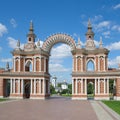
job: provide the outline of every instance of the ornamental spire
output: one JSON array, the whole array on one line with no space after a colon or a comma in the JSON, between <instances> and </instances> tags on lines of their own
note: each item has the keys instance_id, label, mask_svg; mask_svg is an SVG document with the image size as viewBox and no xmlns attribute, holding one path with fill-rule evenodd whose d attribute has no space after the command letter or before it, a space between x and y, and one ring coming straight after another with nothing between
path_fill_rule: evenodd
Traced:
<instances>
[{"instance_id":1,"label":"ornamental spire","mask_svg":"<svg viewBox=\"0 0 120 120\"><path fill-rule=\"evenodd\" d=\"M87 29L88 29L85 35L86 35L86 39L89 40L90 39L94 40L94 32L92 31L92 27L90 19L88 21L88 25Z\"/></svg>"},{"instance_id":2,"label":"ornamental spire","mask_svg":"<svg viewBox=\"0 0 120 120\"><path fill-rule=\"evenodd\" d=\"M29 32L27 35L28 39L28 43L34 43L35 41L36 35L34 34L34 30L33 23L34 22L30 21L30 25Z\"/></svg>"}]
</instances>

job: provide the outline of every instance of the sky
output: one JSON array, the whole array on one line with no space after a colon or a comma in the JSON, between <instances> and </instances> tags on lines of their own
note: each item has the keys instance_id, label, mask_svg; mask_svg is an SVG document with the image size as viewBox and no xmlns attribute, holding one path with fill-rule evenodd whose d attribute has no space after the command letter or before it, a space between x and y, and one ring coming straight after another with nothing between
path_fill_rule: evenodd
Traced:
<instances>
[{"instance_id":1,"label":"sky","mask_svg":"<svg viewBox=\"0 0 120 120\"><path fill-rule=\"evenodd\" d=\"M120 0L18 0L0 0L0 67L5 69L6 65L6 61L10 63L10 67L12 68L12 54L10 53L16 46L17 40L20 40L22 46L28 41L26 36L29 30L29 25L31 20L33 21L35 33L37 37L36 42L40 39L41 43L41 47L44 41L51 35L58 33L66 33L71 35L74 39L77 44L78 39L80 39L83 47L84 47L86 40L85 34L87 30L87 23L90 18L92 25L95 35L94 39L97 47L102 36L103 46L110 50L108 60L109 67L119 68L117 67L120 62ZM49 63L50 70L50 74L57 77L57 82L61 82L65 80L70 83L71 82L72 64L72 55L69 47L65 44L61 43L53 46L51 50L51 55Z\"/></svg>"}]
</instances>

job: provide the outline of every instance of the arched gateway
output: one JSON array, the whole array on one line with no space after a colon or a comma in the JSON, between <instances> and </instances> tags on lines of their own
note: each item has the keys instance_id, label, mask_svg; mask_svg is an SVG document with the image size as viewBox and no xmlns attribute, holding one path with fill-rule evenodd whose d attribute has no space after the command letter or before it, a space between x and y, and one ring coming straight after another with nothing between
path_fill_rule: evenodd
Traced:
<instances>
[{"instance_id":1,"label":"arched gateway","mask_svg":"<svg viewBox=\"0 0 120 120\"><path fill-rule=\"evenodd\" d=\"M78 40L78 44L77 45L72 37L66 34L55 34L47 38L45 42L43 44L41 48L39 40L36 45L35 43L35 39L36 35L34 34L33 25L31 21L30 26L29 32L27 35L27 43L25 44L23 49L20 48L20 41L17 42L17 48L15 49L11 52L13 56L13 68L9 70L9 65L7 64L6 70L1 69L0 72L0 97L20 98L40 99L44 99L50 96L50 78L49 69L48 64L49 66L49 61L50 51L53 45L60 42L64 43L70 46L73 58L72 80L72 99L82 99L86 100L87 98L87 84L92 83L94 87L94 99L109 99L109 80L113 78L115 85L114 83L116 89L115 96L116 100L120 100L120 70L117 69L113 71L112 70L108 70L108 56L109 50L108 50L102 46L102 41L101 39L99 45L98 49L95 45L94 40L94 32L92 31L92 27L90 21L88 23L88 30L86 34L86 41L85 48L83 48L82 49L80 40Z\"/></svg>"}]
</instances>

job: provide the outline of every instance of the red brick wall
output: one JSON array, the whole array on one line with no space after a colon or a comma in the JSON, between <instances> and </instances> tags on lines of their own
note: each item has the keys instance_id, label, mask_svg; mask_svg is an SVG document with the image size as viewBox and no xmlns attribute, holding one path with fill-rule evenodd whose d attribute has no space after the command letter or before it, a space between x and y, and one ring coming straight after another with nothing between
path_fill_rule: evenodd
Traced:
<instances>
[{"instance_id":1,"label":"red brick wall","mask_svg":"<svg viewBox=\"0 0 120 120\"><path fill-rule=\"evenodd\" d=\"M120 78L116 80L116 96L119 96L120 98Z\"/></svg>"},{"instance_id":2,"label":"red brick wall","mask_svg":"<svg viewBox=\"0 0 120 120\"><path fill-rule=\"evenodd\" d=\"M4 86L3 81L2 77L1 79L0 77L0 96L3 96L4 95L4 91L3 86Z\"/></svg>"}]
</instances>

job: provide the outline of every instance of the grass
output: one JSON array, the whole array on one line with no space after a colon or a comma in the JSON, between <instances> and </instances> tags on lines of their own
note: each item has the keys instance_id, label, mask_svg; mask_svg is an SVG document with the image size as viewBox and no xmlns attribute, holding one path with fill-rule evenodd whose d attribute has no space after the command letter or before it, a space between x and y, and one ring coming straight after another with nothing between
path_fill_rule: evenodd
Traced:
<instances>
[{"instance_id":1,"label":"grass","mask_svg":"<svg viewBox=\"0 0 120 120\"><path fill-rule=\"evenodd\" d=\"M102 102L112 109L120 115L120 101L102 101Z\"/></svg>"},{"instance_id":2,"label":"grass","mask_svg":"<svg viewBox=\"0 0 120 120\"><path fill-rule=\"evenodd\" d=\"M61 94L61 96L68 97L72 97L72 94Z\"/></svg>"},{"instance_id":3,"label":"grass","mask_svg":"<svg viewBox=\"0 0 120 120\"><path fill-rule=\"evenodd\" d=\"M4 98L0 98L0 102L2 102L7 100L9 99Z\"/></svg>"}]
</instances>

